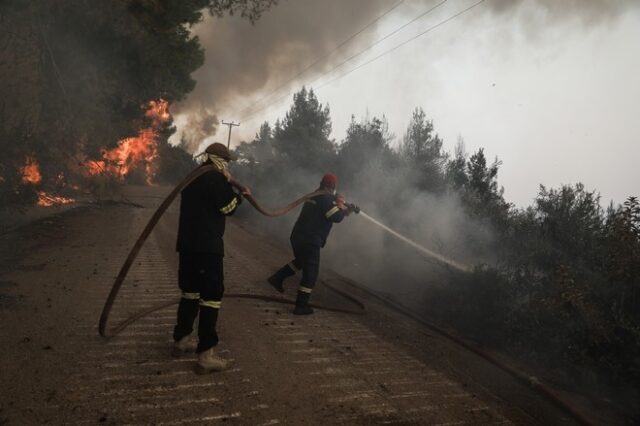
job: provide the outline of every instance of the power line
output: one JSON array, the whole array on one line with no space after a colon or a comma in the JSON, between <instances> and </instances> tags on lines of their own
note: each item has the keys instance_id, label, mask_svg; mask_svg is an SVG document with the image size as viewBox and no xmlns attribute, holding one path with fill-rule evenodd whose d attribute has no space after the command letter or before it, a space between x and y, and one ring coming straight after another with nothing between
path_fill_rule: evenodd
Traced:
<instances>
[{"instance_id":1,"label":"power line","mask_svg":"<svg viewBox=\"0 0 640 426\"><path fill-rule=\"evenodd\" d=\"M374 42L374 43L354 54L322 74L314 80L312 82L314 82L361 55L399 32L410 25L429 14L447 2L449 0L441 0L440 2L421 13L409 21ZM262 102L272 95L275 92L271 92L268 96L264 97L259 100L251 107L245 108L238 113L241 114L247 111L252 112L252 107ZM290 79L279 87L276 91L285 86L295 79Z\"/></svg>"},{"instance_id":2,"label":"power line","mask_svg":"<svg viewBox=\"0 0 640 426\"><path fill-rule=\"evenodd\" d=\"M291 82L297 79L323 60L329 57L367 29L390 13L407 0L400 0L400 1L380 15L368 23L363 27L336 46L329 52L316 58L315 60L295 75L288 79L259 100L250 106L246 107L238 112L238 114L242 114L253 107L258 104L266 100L281 89L286 86Z\"/></svg>"},{"instance_id":3,"label":"power line","mask_svg":"<svg viewBox=\"0 0 640 426\"><path fill-rule=\"evenodd\" d=\"M340 75L324 83L316 88L319 89L328 85L365 66L375 61L424 35L425 35L443 25L470 11L487 0L479 0L479 1L466 8L446 19L430 27L416 35L367 61ZM259 108L242 120L244 122L250 121L262 111L273 104ZM288 93L275 101L276 104L285 99L289 98L292 93ZM313 83L330 72L330 71L311 82Z\"/></svg>"},{"instance_id":4,"label":"power line","mask_svg":"<svg viewBox=\"0 0 640 426\"><path fill-rule=\"evenodd\" d=\"M479 0L479 1L463 10L431 27L422 32L399 44L375 57L336 77L322 84L315 89L317 90L363 67L392 52L422 36L434 30L452 20L478 6L486 0Z\"/></svg>"}]
</instances>

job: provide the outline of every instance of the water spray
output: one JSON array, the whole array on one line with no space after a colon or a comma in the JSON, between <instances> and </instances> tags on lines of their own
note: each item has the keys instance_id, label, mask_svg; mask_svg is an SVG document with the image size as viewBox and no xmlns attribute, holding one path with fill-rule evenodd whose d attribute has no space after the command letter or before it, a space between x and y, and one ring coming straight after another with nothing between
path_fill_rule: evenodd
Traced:
<instances>
[{"instance_id":1,"label":"water spray","mask_svg":"<svg viewBox=\"0 0 640 426\"><path fill-rule=\"evenodd\" d=\"M454 268L462 272L470 272L471 270L468 266L463 265L440 254L434 252L419 244L387 226L362 211L359 207L352 205L355 213L359 214L373 224L401 240L415 249L428 258L437 260L439 262Z\"/></svg>"}]
</instances>

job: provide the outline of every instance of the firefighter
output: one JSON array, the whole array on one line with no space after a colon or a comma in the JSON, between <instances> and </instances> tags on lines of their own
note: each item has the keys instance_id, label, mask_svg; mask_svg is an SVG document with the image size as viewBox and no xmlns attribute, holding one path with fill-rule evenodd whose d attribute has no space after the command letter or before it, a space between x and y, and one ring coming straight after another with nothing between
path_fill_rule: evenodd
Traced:
<instances>
[{"instance_id":1,"label":"firefighter","mask_svg":"<svg viewBox=\"0 0 640 426\"><path fill-rule=\"evenodd\" d=\"M228 163L237 158L223 144L215 143L205 149L206 160L202 165L215 164L220 172L214 171L203 174L186 187L181 194L179 225L176 250L179 254L178 282L182 294L177 313L177 321L173 334L174 342L173 355L177 357L194 348L194 342L190 337L195 319L199 315L197 352L199 356L195 372L202 374L212 371L219 371L228 368L230 362L217 355L214 351L219 339L215 329L224 292L223 269L225 218L235 212L242 199L241 195L236 193L230 184L231 176L228 171ZM249 194L248 190L242 194Z\"/></svg>"},{"instance_id":2,"label":"firefighter","mask_svg":"<svg viewBox=\"0 0 640 426\"><path fill-rule=\"evenodd\" d=\"M326 192L316 196L304 203L303 207L291 233L290 240L294 255L294 259L268 278L268 282L279 292L284 292L283 281L301 269L302 275L293 313L297 315L308 315L313 313L313 309L309 305L310 296L316 282L319 273L320 251L325 244L332 227L333 223L338 223L358 207L346 203L342 195L336 195L337 177L333 174L329 173L324 175L321 181L319 190Z\"/></svg>"}]
</instances>

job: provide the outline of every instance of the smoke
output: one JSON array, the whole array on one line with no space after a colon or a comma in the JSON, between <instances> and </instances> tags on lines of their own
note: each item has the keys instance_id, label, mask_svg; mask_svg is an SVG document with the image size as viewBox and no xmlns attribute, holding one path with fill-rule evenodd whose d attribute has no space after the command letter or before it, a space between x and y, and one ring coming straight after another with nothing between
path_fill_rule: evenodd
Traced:
<instances>
[{"instance_id":1,"label":"smoke","mask_svg":"<svg viewBox=\"0 0 640 426\"><path fill-rule=\"evenodd\" d=\"M175 120L176 125L180 130L178 136L180 145L189 152L193 153L197 152L201 142L210 136L215 134L219 125L219 121L215 113L201 103L193 105L187 114L179 114Z\"/></svg>"},{"instance_id":2,"label":"smoke","mask_svg":"<svg viewBox=\"0 0 640 426\"><path fill-rule=\"evenodd\" d=\"M255 24L236 16L217 18L208 16L192 29L205 50L206 64L193 75L198 85L185 101L172 106L172 112L177 119L178 129L173 142L181 140L189 151L194 152L199 146L210 142L218 129L218 118L230 120L242 120L259 106L265 106L269 101L256 105L267 94L284 84L281 94L286 93L286 88L297 88L318 73L325 71L379 37L376 26L382 22L397 21L399 26L437 3L414 0L407 0L385 18L377 22L337 52L324 59L295 81L287 82L309 64L330 52L347 38L392 7L396 2L380 0L329 0L320 2L312 0L281 1L264 15ZM490 15L491 19L510 19L530 38L535 39L552 25L567 21L575 21L587 28L612 21L640 3L633 0L488 0L476 9ZM444 18L472 3L451 1L438 10ZM475 19L475 14L465 19Z\"/></svg>"},{"instance_id":3,"label":"smoke","mask_svg":"<svg viewBox=\"0 0 640 426\"><path fill-rule=\"evenodd\" d=\"M495 243L495 234L490 226L478 219L470 217L463 205L458 193L450 192L435 194L415 188L410 182L406 173L397 170L393 173L383 170L374 159L361 170L352 183L342 189L350 201L360 205L365 212L431 251L462 265L495 264L496 260L492 252L485 249ZM457 271L443 263L425 256L418 250L374 225L358 215L352 215L336 226L323 255L332 268L380 292L391 292L396 300L401 300L408 306L420 309L432 287L446 284ZM390 204L384 200L394 200Z\"/></svg>"},{"instance_id":4,"label":"smoke","mask_svg":"<svg viewBox=\"0 0 640 426\"><path fill-rule=\"evenodd\" d=\"M626 12L635 7L640 6L640 2L632 0L495 0L487 0L485 3L486 9L492 18L508 20L519 30L513 34L505 34L507 39L515 36L522 35L529 41L549 44L556 41L561 42L565 39L567 32L577 31L588 32L600 27L610 25L615 22ZM551 37L551 40L543 36Z\"/></svg>"},{"instance_id":5,"label":"smoke","mask_svg":"<svg viewBox=\"0 0 640 426\"><path fill-rule=\"evenodd\" d=\"M616 18L632 8L638 6L638 2L633 0L514 0L488 0L485 5L492 13L511 16L519 14L521 19L525 21L533 16L531 12L536 11L544 16L545 21L550 22L571 19L575 19L586 25L596 25Z\"/></svg>"},{"instance_id":6,"label":"smoke","mask_svg":"<svg viewBox=\"0 0 640 426\"><path fill-rule=\"evenodd\" d=\"M419 190L407 182L407 176L402 169L393 175L379 167L377 159L371 158L369 164L363 168L353 181L339 184L338 191L346 196L348 201L359 205L363 211L410 238L427 249L463 265L496 264L494 253L486 249L495 243L495 234L489 225L468 215L457 193L435 194ZM446 285L459 271L424 255L419 251L358 215L353 214L334 226L326 245L321 254L323 267L330 268L381 293L393 293L393 298L416 310L423 309L425 297L436 287ZM316 188L321 176L291 165L281 175L273 174L269 180L258 178L246 170L231 169L242 181L251 185L252 191L259 201L269 207L279 207ZM248 218L262 232L277 240L286 242L300 209L280 218L265 218L246 206L239 214Z\"/></svg>"},{"instance_id":7,"label":"smoke","mask_svg":"<svg viewBox=\"0 0 640 426\"><path fill-rule=\"evenodd\" d=\"M179 121L177 139L183 138L190 150L200 145L205 138L215 135L217 127L213 125L202 126L203 120L214 124L218 119L237 120L243 119L239 111L250 106L255 94L266 92L281 85L319 57L330 52L333 48L394 4L383 0L329 0L320 2L312 0L283 1L266 13L253 26L248 20L237 17L207 18L193 29L205 51L206 64L194 74L197 84L193 93L184 101L172 107L172 113L177 117L185 116L196 117ZM320 71L331 66L333 61L344 56L336 54L314 67L314 71ZM367 31L358 37L357 41L361 43L369 41L374 31ZM358 44L348 44L352 49Z\"/></svg>"},{"instance_id":8,"label":"smoke","mask_svg":"<svg viewBox=\"0 0 640 426\"><path fill-rule=\"evenodd\" d=\"M359 205L363 211L434 253L455 263L468 266L496 263L493 247L496 237L491 226L480 219L470 216L457 191L430 192L416 187L414 166L398 153L382 149L359 149L357 156L348 150L338 149L337 156L326 163L325 169L335 172L339 177L338 191L346 196L348 201ZM432 287L446 284L458 270L423 253L401 239L392 235L361 216L353 214L334 226L326 247L322 252L322 265L337 271L380 292L393 292L394 297L418 309ZM268 160L258 158L256 163L240 162L232 167L232 172L240 181L249 185L257 199L270 207L281 206L316 188L322 175L304 169L284 156ZM251 210L243 209L239 214L248 216L260 230L279 240L285 240L290 234L297 212L275 219L262 217ZM370 148L377 146L372 133L359 140ZM388 144L392 137L386 134L385 140Z\"/></svg>"}]
</instances>

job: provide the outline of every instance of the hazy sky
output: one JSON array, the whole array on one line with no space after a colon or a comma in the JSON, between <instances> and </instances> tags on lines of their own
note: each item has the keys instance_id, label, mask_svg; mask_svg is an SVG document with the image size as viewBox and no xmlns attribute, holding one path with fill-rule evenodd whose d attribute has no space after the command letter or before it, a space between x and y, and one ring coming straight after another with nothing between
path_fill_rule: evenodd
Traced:
<instances>
[{"instance_id":1,"label":"hazy sky","mask_svg":"<svg viewBox=\"0 0 640 426\"><path fill-rule=\"evenodd\" d=\"M416 106L423 107L451 152L461 136L469 153L482 146L491 159L497 155L503 163L498 177L508 200L520 206L529 205L540 184L556 187L563 183L583 182L588 188L600 190L604 203L622 201L629 195L640 195L640 8L622 0L558 0L565 5L556 9L548 0L487 0L467 14L453 20L363 68L316 90L321 102L330 104L334 139L341 141L353 113L357 117L386 115L398 143ZM184 128L187 118L197 116L195 105L217 119L241 121L232 137L232 143L251 139L261 123L283 117L291 102L290 94L304 84L315 88L471 5L478 0L451 0L363 55L316 82L319 71L326 70L390 32L438 2L421 0L407 0L359 37L264 103L269 106L255 115L243 110L278 86L398 1L371 1L372 10L359 14L348 6L362 7L363 0L346 0L326 3L332 8L346 7L349 11L332 32L332 22L338 15L303 13L310 0L291 0L282 2L254 26L232 19L206 19L196 30L206 47L207 63L195 76L199 83L189 100L176 108L177 127ZM229 28L242 32L240 47L265 43L265 31L278 27L283 35L275 49L254 65L261 68L260 78L244 77L243 84L224 92L211 92L210 85L234 86L226 81L234 77L231 60L242 59L246 48L232 54L220 49L219 34L234 34ZM293 15L298 19L294 35L303 28L319 28L300 37L300 45L283 43ZM222 63L230 70L226 80L213 78ZM206 142L226 139L226 126ZM227 49L234 49L233 37L224 38ZM250 62L237 66L244 69L253 66ZM346 25L351 17L354 26Z\"/></svg>"}]
</instances>

